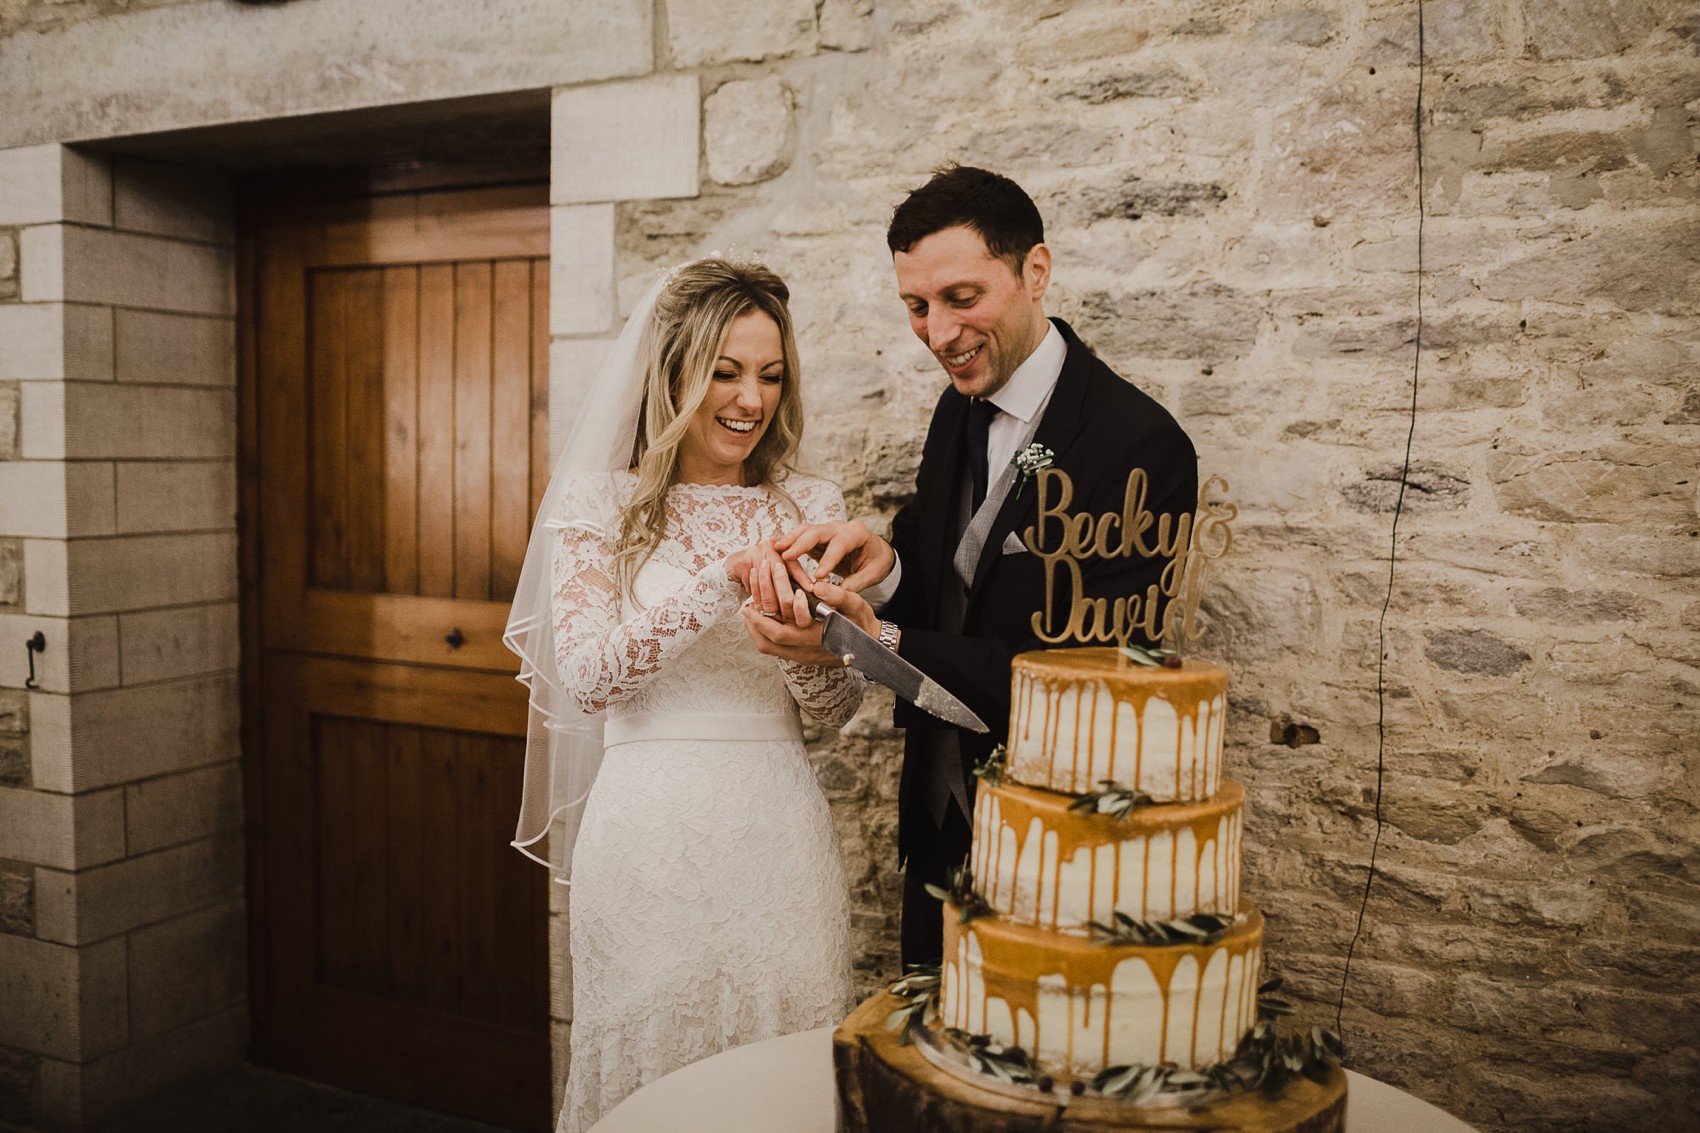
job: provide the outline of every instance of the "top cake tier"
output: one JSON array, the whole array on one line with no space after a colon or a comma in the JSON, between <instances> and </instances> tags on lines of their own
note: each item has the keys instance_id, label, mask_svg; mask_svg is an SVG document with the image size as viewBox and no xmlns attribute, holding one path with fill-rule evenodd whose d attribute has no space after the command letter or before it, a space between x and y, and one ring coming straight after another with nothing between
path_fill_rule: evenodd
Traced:
<instances>
[{"instance_id":1,"label":"top cake tier","mask_svg":"<svg viewBox=\"0 0 1700 1133\"><path fill-rule=\"evenodd\" d=\"M1221 775L1228 670L1206 662L1187 660L1177 669L1150 667L1126 660L1116 649L1095 647L1026 652L1013 661L1011 714L1005 774L1019 782L1060 792L1085 793L1099 790L1103 781L1146 792L1157 803L1210 798L1217 790Z\"/></svg>"}]
</instances>

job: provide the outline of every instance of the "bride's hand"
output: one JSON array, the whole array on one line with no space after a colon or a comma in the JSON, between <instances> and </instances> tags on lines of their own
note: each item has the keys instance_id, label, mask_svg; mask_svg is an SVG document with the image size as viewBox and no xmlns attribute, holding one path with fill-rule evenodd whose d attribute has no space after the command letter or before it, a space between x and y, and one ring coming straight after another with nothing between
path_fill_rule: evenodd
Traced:
<instances>
[{"instance_id":1,"label":"bride's hand","mask_svg":"<svg viewBox=\"0 0 1700 1133\"><path fill-rule=\"evenodd\" d=\"M812 595L800 584L793 586L791 577L786 565L768 543L768 552L752 571L751 583L752 603L757 612L786 624L802 627L809 627L814 620L811 613Z\"/></svg>"},{"instance_id":2,"label":"bride's hand","mask_svg":"<svg viewBox=\"0 0 1700 1133\"><path fill-rule=\"evenodd\" d=\"M763 561L764 553L773 553L772 540L765 540L728 555L724 561L724 566L728 577L754 595L751 576L752 571Z\"/></svg>"}]
</instances>

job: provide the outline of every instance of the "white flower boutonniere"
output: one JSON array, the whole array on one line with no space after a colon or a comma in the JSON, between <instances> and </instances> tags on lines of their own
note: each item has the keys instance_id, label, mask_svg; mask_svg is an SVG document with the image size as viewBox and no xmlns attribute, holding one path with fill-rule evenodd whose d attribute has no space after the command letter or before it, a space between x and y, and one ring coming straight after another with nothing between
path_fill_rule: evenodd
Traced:
<instances>
[{"instance_id":1,"label":"white flower boutonniere","mask_svg":"<svg viewBox=\"0 0 1700 1133\"><path fill-rule=\"evenodd\" d=\"M1009 461L1016 469L1019 475L1016 492L1018 499L1027 482L1042 469L1050 467L1055 463L1055 452L1042 444L1035 442L1018 451Z\"/></svg>"}]
</instances>

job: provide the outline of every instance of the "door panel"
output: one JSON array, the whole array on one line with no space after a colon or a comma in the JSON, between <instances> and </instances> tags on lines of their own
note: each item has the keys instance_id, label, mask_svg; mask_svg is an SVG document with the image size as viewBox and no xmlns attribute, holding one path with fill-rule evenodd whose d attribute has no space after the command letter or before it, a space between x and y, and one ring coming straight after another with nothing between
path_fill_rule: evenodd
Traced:
<instances>
[{"instance_id":1,"label":"door panel","mask_svg":"<svg viewBox=\"0 0 1700 1133\"><path fill-rule=\"evenodd\" d=\"M499 640L546 474L547 206L541 186L272 207L251 226L248 309L252 373L245 378L256 479L255 636L245 653L260 724L249 732L254 861L256 1056L271 1066L348 1087L524 1129L549 1126L547 875L508 846L519 801L527 713L516 661Z\"/></svg>"}]
</instances>

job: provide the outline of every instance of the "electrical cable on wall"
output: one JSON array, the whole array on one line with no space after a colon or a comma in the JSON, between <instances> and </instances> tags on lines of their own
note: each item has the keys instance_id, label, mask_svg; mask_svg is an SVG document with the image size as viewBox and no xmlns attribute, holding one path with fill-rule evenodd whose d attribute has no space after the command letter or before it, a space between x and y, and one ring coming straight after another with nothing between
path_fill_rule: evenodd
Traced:
<instances>
[{"instance_id":1,"label":"electrical cable on wall","mask_svg":"<svg viewBox=\"0 0 1700 1133\"><path fill-rule=\"evenodd\" d=\"M1408 484L1416 420L1424 314L1423 307L1425 202L1424 198L1423 103L1425 69L1424 0L1417 0L1417 84L1415 118L1415 141L1418 217L1416 247L1416 314L1408 429L1392 523L1386 596L1378 619L1377 714L1377 756L1374 801L1374 833L1363 894L1354 931L1347 949L1336 1012L1335 1030L1343 1035L1342 1018L1353 955L1363 931L1383 828L1382 800L1385 759L1385 711L1386 621L1394 590L1398 529Z\"/></svg>"}]
</instances>

